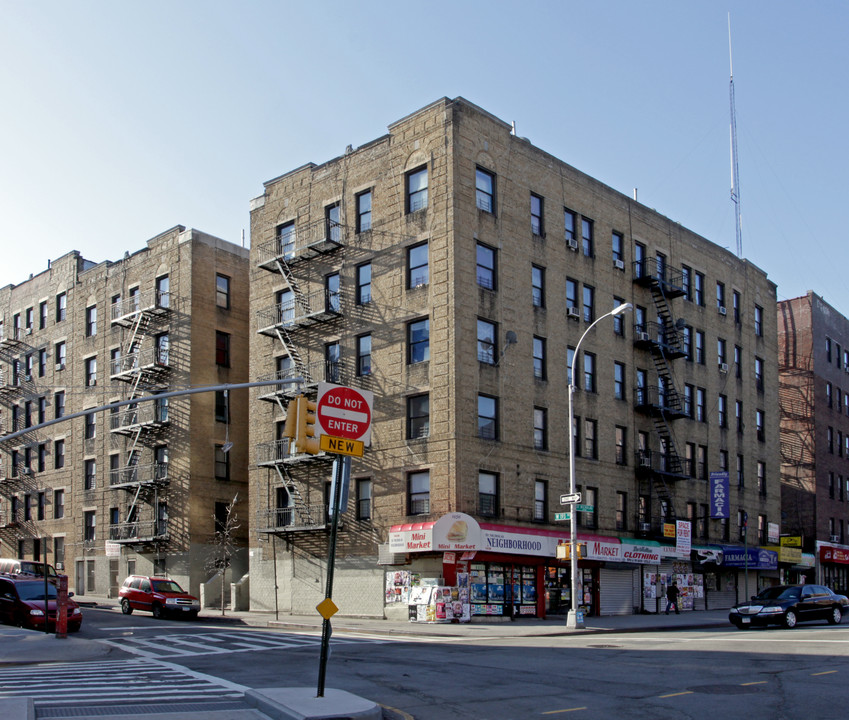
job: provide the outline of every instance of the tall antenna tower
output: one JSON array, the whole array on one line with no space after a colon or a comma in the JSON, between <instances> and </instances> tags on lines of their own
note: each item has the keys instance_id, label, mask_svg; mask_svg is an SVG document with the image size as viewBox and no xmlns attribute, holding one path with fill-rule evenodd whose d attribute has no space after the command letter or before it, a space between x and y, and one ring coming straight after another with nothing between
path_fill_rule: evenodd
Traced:
<instances>
[{"instance_id":1,"label":"tall antenna tower","mask_svg":"<svg viewBox=\"0 0 849 720\"><path fill-rule=\"evenodd\" d=\"M731 25L729 12L728 18L729 48L730 80L730 111L731 125L730 129L731 141L731 198L735 208L736 248L738 258L742 258L743 251L742 246L741 205L737 141L736 112L735 96L733 76L733 61L731 39Z\"/></svg>"}]
</instances>

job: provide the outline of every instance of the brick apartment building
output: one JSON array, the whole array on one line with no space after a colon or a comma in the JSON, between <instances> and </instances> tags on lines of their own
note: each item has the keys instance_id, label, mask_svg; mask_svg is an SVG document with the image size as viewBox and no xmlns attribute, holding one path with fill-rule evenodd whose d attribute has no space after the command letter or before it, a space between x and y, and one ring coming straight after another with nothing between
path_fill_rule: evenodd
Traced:
<instances>
[{"instance_id":1,"label":"brick apartment building","mask_svg":"<svg viewBox=\"0 0 849 720\"><path fill-rule=\"evenodd\" d=\"M827 584L843 592L849 590L849 547L846 543L849 520L849 320L810 290L806 295L778 302L778 326L781 426L782 534L799 540L794 544L816 561L817 575L810 562L799 568L809 580Z\"/></svg>"},{"instance_id":2,"label":"brick apartment building","mask_svg":"<svg viewBox=\"0 0 849 720\"><path fill-rule=\"evenodd\" d=\"M461 575L472 579L471 614L542 615L564 611L571 593L567 562L555 558L557 545L568 536L568 524L555 519L561 493L568 492L568 369L575 360L576 475L586 509L578 515L581 557L579 601L591 614L656 610L666 580L682 577L690 607L729 607L743 593L743 567L748 567L748 585L778 581L777 554L762 546L777 544L779 533L779 423L775 285L756 267L512 134L510 125L463 99L442 99L390 125L388 134L320 165L307 164L269 181L251 205L250 378L304 378L301 386L251 392L251 607L310 613L324 595L330 457L298 455L283 434L287 402L296 391L313 395L320 380L374 392L371 448L353 461L350 505L342 516L334 598L343 615L399 615L419 579L456 586ZM727 519L711 518L711 472L725 472ZM576 359L572 351L590 323L625 301L635 312L605 319L587 336ZM676 545L675 520L691 521L692 549ZM455 521L463 528L461 543L450 529Z\"/></svg>"},{"instance_id":3,"label":"brick apartment building","mask_svg":"<svg viewBox=\"0 0 849 720\"><path fill-rule=\"evenodd\" d=\"M248 250L206 234L179 225L148 241L145 247L114 262L91 263L74 250L23 282L0 289L0 402L4 435L82 411L83 416L26 433L3 444L0 477L0 555L45 560L68 574L70 586L77 594L115 595L125 574L163 572L195 591L211 574L204 569L216 520L238 491L246 514L247 478L238 470L247 464L247 393L203 393L88 413L83 412L114 402L195 386L247 381ZM238 540L246 546L248 524L244 522ZM222 452L227 437L233 444L230 452Z\"/></svg>"}]
</instances>

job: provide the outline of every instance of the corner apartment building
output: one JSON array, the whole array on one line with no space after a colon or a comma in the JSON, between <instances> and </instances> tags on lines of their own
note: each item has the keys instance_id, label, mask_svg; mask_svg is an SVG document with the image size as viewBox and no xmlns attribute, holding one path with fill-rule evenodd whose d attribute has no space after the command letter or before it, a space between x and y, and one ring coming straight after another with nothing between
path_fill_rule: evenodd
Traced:
<instances>
[{"instance_id":1,"label":"corner apartment building","mask_svg":"<svg viewBox=\"0 0 849 720\"><path fill-rule=\"evenodd\" d=\"M806 295L778 302L778 324L781 427L782 530L808 558L798 569L810 580L827 584L842 592L849 589L849 546L846 539L849 526L849 320L814 292L809 291Z\"/></svg>"},{"instance_id":2,"label":"corner apartment building","mask_svg":"<svg viewBox=\"0 0 849 720\"><path fill-rule=\"evenodd\" d=\"M512 134L510 125L463 99L444 98L390 125L388 134L320 165L307 164L269 181L251 206L251 378L302 378L302 384L253 393L251 403L251 607L310 613L322 598L327 547L330 457L298 455L282 432L288 400L297 392L313 394L321 380L373 391L372 446L353 461L350 504L342 517L333 599L345 615L407 615L399 603L422 578L449 585L472 578L471 614L547 615L567 608L571 597L568 561L556 559L557 546L568 537L568 524L554 518L569 484L568 371L574 363L576 474L585 510L579 512L580 602L589 613L629 613L637 609L656 610L665 583L677 576L688 582L691 607L730 607L749 569L751 586L779 581L776 552L758 548L779 540L779 484L775 286L760 269ZM710 472L726 472L721 491L727 518L712 518ZM574 347L592 322L625 301L635 312L603 320L586 338L576 359ZM677 520L689 520L693 547L675 541ZM446 532L457 521L464 533Z\"/></svg>"},{"instance_id":3,"label":"corner apartment building","mask_svg":"<svg viewBox=\"0 0 849 720\"><path fill-rule=\"evenodd\" d=\"M0 398L4 434L26 431L3 445L0 478L0 555L49 561L69 576L69 586L78 594L117 595L118 585L128 573L165 573L195 592L212 573L203 570L217 521L237 492L247 513L247 481L237 469L247 462L247 393L202 393L123 405L98 412L105 405L192 387L247 381L248 250L193 229L177 226L148 241L145 247L114 262L91 262L74 250L50 264L48 269L0 290ZM40 424L78 413L82 416L38 428ZM243 521L240 541L246 546L247 530ZM222 452L228 437L233 449Z\"/></svg>"}]
</instances>

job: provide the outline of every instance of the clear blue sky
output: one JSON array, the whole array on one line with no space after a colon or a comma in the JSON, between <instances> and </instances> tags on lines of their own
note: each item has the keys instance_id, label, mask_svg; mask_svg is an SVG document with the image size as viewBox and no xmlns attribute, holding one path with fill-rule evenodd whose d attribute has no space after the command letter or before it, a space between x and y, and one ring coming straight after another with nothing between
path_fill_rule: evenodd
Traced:
<instances>
[{"instance_id":1,"label":"clear blue sky","mask_svg":"<svg viewBox=\"0 0 849 720\"><path fill-rule=\"evenodd\" d=\"M523 1L339 2L204 1L0 0L0 286L23 280L72 248L94 261L116 259L174 224L194 227L235 242L249 241L249 200L261 193L263 182L309 161L320 163L386 133L386 125L443 96L462 96L509 122L536 145L628 195L637 187L640 201L734 252L736 246L733 207L730 198L728 11L732 22L745 256L769 273L783 299L812 290L849 316L846 225L841 218L846 201L849 3L731 0L726 3L640 0Z\"/></svg>"}]
</instances>

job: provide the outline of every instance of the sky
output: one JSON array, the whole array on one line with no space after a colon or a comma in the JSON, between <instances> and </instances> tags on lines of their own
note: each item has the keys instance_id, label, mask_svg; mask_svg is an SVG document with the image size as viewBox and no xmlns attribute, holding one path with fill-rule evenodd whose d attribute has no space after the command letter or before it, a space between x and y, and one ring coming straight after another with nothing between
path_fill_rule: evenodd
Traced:
<instances>
[{"instance_id":1,"label":"sky","mask_svg":"<svg viewBox=\"0 0 849 720\"><path fill-rule=\"evenodd\" d=\"M0 287L23 281L72 249L93 261L116 260L179 223L249 246L249 200L262 194L264 182L309 162L321 163L387 133L387 125L442 97L463 97L517 127L533 144L630 197L636 188L640 202L736 253L734 206L730 198L729 19L730 12L737 117L743 254L777 283L779 300L814 291L845 315L849 315L846 227L839 217L846 203L849 3L841 1L729 0L725 3L678 0L522 0L432 0L425 4L382 1L154 0L133 3L110 0L0 0Z\"/></svg>"}]
</instances>

